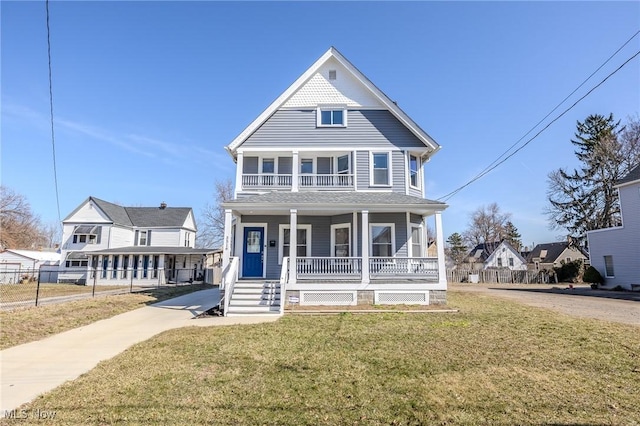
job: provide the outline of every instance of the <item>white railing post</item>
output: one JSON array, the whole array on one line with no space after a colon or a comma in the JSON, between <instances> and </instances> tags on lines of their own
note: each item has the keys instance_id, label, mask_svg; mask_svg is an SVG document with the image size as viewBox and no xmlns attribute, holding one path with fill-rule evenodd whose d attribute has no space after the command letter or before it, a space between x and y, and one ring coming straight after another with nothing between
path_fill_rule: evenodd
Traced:
<instances>
[{"instance_id":1,"label":"white railing post","mask_svg":"<svg viewBox=\"0 0 640 426\"><path fill-rule=\"evenodd\" d=\"M234 198L237 198L237 194L242 190L244 185L243 176L243 153L238 151L237 155L236 176Z\"/></svg>"}]
</instances>

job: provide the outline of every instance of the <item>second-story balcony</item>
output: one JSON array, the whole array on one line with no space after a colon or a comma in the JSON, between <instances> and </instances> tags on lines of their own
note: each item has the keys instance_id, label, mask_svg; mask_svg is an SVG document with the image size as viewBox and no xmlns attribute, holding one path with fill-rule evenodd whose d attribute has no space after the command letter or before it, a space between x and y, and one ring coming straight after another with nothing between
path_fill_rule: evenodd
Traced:
<instances>
[{"instance_id":1,"label":"second-story balcony","mask_svg":"<svg viewBox=\"0 0 640 426\"><path fill-rule=\"evenodd\" d=\"M279 189L294 189L294 182L299 190L332 189L343 189L348 190L354 188L354 174L340 173L342 174L300 174L296 182L291 174L242 174L242 187L244 190L251 189L266 189L270 190Z\"/></svg>"}]
</instances>

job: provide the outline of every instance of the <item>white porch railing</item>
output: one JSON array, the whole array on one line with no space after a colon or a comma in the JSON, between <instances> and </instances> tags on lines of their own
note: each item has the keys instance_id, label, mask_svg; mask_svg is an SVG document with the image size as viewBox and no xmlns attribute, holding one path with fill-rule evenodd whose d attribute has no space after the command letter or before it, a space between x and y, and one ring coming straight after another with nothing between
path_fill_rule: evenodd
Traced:
<instances>
[{"instance_id":1,"label":"white porch railing","mask_svg":"<svg viewBox=\"0 0 640 426\"><path fill-rule=\"evenodd\" d=\"M296 259L296 277L301 280L308 279L325 279L329 280L352 279L362 279L362 257L301 257ZM370 279L409 278L426 279L433 281L438 281L438 258L413 258L391 257L374 257L369 259Z\"/></svg>"},{"instance_id":2,"label":"white porch railing","mask_svg":"<svg viewBox=\"0 0 640 426\"><path fill-rule=\"evenodd\" d=\"M299 188L312 189L324 188L343 189L354 188L354 174L305 174L298 177L298 184ZM244 189L254 188L284 189L292 187L292 174L242 174L242 185Z\"/></svg>"},{"instance_id":3,"label":"white porch railing","mask_svg":"<svg viewBox=\"0 0 640 426\"><path fill-rule=\"evenodd\" d=\"M352 188L354 185L352 174L307 174L299 176L299 188Z\"/></svg>"},{"instance_id":4,"label":"white porch railing","mask_svg":"<svg viewBox=\"0 0 640 426\"><path fill-rule=\"evenodd\" d=\"M235 284L238 279L239 267L239 257L232 257L228 265L223 269L222 274L220 288L220 293L225 292L220 302L223 309L223 315L227 316L228 311L229 303L230 302Z\"/></svg>"},{"instance_id":5,"label":"white porch railing","mask_svg":"<svg viewBox=\"0 0 640 426\"><path fill-rule=\"evenodd\" d=\"M388 278L397 277L406 278L410 277L421 278L425 278L436 281L438 280L438 258L413 258L391 257L373 257L369 259L370 267L370 274L372 279L381 278Z\"/></svg>"},{"instance_id":6,"label":"white porch railing","mask_svg":"<svg viewBox=\"0 0 640 426\"><path fill-rule=\"evenodd\" d=\"M296 267L297 277L302 279L307 278L342 279L360 279L362 272L362 258L356 257L302 257L296 259Z\"/></svg>"},{"instance_id":7,"label":"white porch railing","mask_svg":"<svg viewBox=\"0 0 640 426\"><path fill-rule=\"evenodd\" d=\"M292 174L242 174L242 184L244 188L290 188L292 185Z\"/></svg>"}]
</instances>

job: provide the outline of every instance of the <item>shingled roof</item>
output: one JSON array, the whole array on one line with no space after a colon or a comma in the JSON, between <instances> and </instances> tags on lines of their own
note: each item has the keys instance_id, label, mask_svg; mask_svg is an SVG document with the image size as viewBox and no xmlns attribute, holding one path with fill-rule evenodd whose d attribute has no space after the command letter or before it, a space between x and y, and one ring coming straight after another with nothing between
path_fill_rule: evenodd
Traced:
<instances>
[{"instance_id":1,"label":"shingled roof","mask_svg":"<svg viewBox=\"0 0 640 426\"><path fill-rule=\"evenodd\" d=\"M634 168L624 177L616 183L616 186L619 186L628 183L636 181L640 181L640 164L639 164Z\"/></svg>"},{"instance_id":2,"label":"shingled roof","mask_svg":"<svg viewBox=\"0 0 640 426\"><path fill-rule=\"evenodd\" d=\"M164 206L154 207L125 207L90 196L81 206L90 201L94 203L114 224L130 227L182 227L192 209L188 207L168 207ZM77 210L76 208L64 221L68 220Z\"/></svg>"}]
</instances>

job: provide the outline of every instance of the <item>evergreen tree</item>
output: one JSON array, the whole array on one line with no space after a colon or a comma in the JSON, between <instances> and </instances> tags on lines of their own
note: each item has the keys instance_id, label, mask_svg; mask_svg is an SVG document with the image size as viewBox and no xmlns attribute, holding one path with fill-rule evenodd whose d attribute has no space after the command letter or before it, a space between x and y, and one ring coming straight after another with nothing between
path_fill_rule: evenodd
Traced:
<instances>
[{"instance_id":1,"label":"evergreen tree","mask_svg":"<svg viewBox=\"0 0 640 426\"><path fill-rule=\"evenodd\" d=\"M505 226L505 233L504 240L508 242L508 243L518 251L520 251L522 244L521 235L511 221L508 221Z\"/></svg>"},{"instance_id":2,"label":"evergreen tree","mask_svg":"<svg viewBox=\"0 0 640 426\"><path fill-rule=\"evenodd\" d=\"M615 121L612 114L607 117L600 115L590 115L582 122L578 122L575 138L570 141L576 146L575 155L582 164L580 168L569 172L563 169L555 170L548 175L549 188L547 192L550 205L546 210L553 229L565 229L573 240L583 244L585 240L587 231L620 225L620 211L615 183L631 170L629 164L636 164L640 156L637 146L632 146L624 138L618 138L622 129L619 121ZM633 157L631 161L626 157Z\"/></svg>"},{"instance_id":3,"label":"evergreen tree","mask_svg":"<svg viewBox=\"0 0 640 426\"><path fill-rule=\"evenodd\" d=\"M466 256L467 252L467 248L463 241L463 237L457 232L450 235L446 241L448 245L447 249L447 253L451 258L454 262L457 265L461 264Z\"/></svg>"}]
</instances>

